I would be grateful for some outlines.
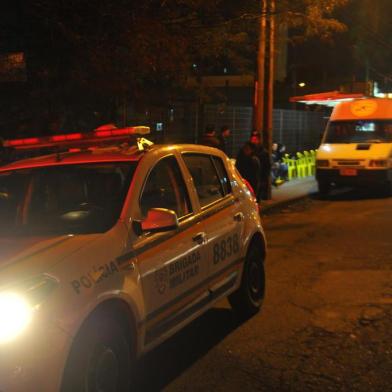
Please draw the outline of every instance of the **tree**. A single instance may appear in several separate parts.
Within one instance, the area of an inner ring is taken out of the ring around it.
[[[254,121],[255,130],[262,134],[262,138],[264,147],[271,155],[273,124],[274,78],[276,23],[277,15],[280,14],[280,20],[291,26],[304,28],[305,36],[318,35],[323,35],[327,38],[331,31],[335,31],[342,28],[341,24],[334,19],[326,19],[324,15],[329,15],[333,10],[335,6],[343,4],[341,1],[336,1],[331,7],[331,2],[327,4],[322,1],[309,3],[308,1],[286,3],[286,1],[266,0],[261,0],[261,10],[258,52],[258,64],[256,98],[257,97],[255,108]],[[267,174],[266,195],[267,199],[271,199],[271,177],[269,173]],[[301,5],[301,8],[297,9],[295,7]]]
[[[149,0],[141,2],[130,0],[71,0],[67,1],[37,0],[20,0],[13,5],[12,14],[17,13],[13,27],[27,57],[31,89],[35,102],[46,102],[50,112],[64,111],[64,107],[76,102],[78,107],[91,106],[105,107],[109,118],[118,103],[125,100],[140,101],[147,99],[151,101],[167,100],[178,86],[186,86],[187,77],[194,73],[193,63],[203,72],[212,68],[216,62],[224,59],[238,68],[249,67],[252,61],[243,56],[237,56],[236,47],[241,54],[250,43],[240,20],[235,25],[234,20],[243,10],[234,0]],[[7,20],[7,12],[1,15]]]
[[[255,48],[255,41],[251,34],[255,32],[254,20],[260,15],[258,1],[247,0],[239,4],[234,0],[149,0],[141,2],[130,0],[97,0],[93,2],[86,0],[53,1],[49,0],[32,0],[24,2],[24,15],[27,22],[25,38],[34,33],[29,42],[50,67],[78,82],[96,86],[97,80],[100,87],[121,91],[128,82],[132,90],[145,89],[145,81],[160,82],[164,80],[183,81],[191,72],[193,63],[212,65],[217,59],[226,58],[240,68],[251,67],[255,59],[246,57],[246,51]],[[306,35],[317,34],[327,36],[344,26],[330,16],[336,6],[344,4],[346,0],[283,0],[278,3],[277,13],[282,15],[282,20],[295,27],[303,26]]]
[[[258,0],[147,0],[143,1],[131,0],[19,0],[13,4],[13,12],[19,14],[13,29],[25,51],[31,84],[32,101],[46,103],[49,118],[73,105],[75,118],[75,111],[92,111],[98,106],[105,109],[108,117],[122,101],[167,101],[181,88],[186,88],[188,78],[196,73],[207,74],[223,64],[228,64],[238,72],[254,70],[257,45],[257,21],[261,13]],[[346,0],[280,0],[276,10],[282,21],[296,28],[298,34],[330,36],[333,31],[342,29],[342,25],[331,16],[336,6],[343,4]],[[4,12],[2,18],[8,18]]]
[[[343,15],[352,26],[350,30],[350,36],[353,47],[353,73],[361,80],[370,79],[380,81],[384,88],[392,89],[392,73],[390,67],[392,60],[392,45],[390,41],[390,37],[392,33],[392,25],[390,19],[391,9],[391,2],[387,0],[359,0],[356,4],[352,4],[350,9]]]
[[[341,32],[345,31],[346,27],[343,23],[334,17],[337,9],[346,5],[350,0],[277,0],[277,13],[281,15],[283,20],[292,28],[297,28],[300,33],[294,38],[304,38],[313,36],[317,36],[323,39],[329,39],[337,32]]]

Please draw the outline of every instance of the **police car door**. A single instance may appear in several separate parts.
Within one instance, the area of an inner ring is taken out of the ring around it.
[[[238,280],[241,261],[240,257],[242,248],[241,244],[243,240],[244,215],[239,209],[239,204],[232,192],[229,178],[224,163],[220,157],[204,154],[186,153],[182,155],[185,163],[191,173],[201,206],[200,217],[207,235],[207,244],[206,248],[209,270],[210,288],[214,297],[219,296],[234,286]]]
[[[160,233],[145,233],[139,236],[134,245],[140,274],[146,313],[146,331],[145,344],[148,345],[173,330],[179,328],[184,321],[189,318],[199,310],[207,293],[207,286],[201,283],[206,279],[207,271],[207,266],[204,255],[205,239],[201,224],[195,221],[193,209],[182,173],[175,156],[169,156],[160,160],[149,173],[140,196],[140,207],[142,216],[146,216],[148,211],[152,208],[163,208],[175,211],[179,221],[178,229]]]

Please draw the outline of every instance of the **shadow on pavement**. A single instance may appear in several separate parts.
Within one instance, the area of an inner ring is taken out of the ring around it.
[[[310,197],[315,200],[334,201],[356,201],[372,199],[386,199],[390,197],[385,190],[371,189],[366,189],[344,188],[336,188],[331,191],[330,195],[325,196],[321,196],[318,192]]]
[[[132,385],[132,391],[160,391],[173,380],[202,357],[213,347],[221,341],[241,324],[235,317],[231,309],[219,308],[214,308],[194,321],[178,333],[139,360],[135,367],[135,376]]]

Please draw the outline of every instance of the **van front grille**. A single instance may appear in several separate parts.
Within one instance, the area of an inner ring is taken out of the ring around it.
[[[350,161],[346,160],[348,161],[339,161],[336,163],[340,166],[358,166],[360,165],[360,161]]]
[[[337,160],[333,160],[332,162],[332,166],[337,167],[361,167],[365,165],[365,160],[361,159],[357,160],[349,159],[339,159]]]

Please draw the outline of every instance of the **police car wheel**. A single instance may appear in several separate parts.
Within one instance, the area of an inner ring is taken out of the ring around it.
[[[252,244],[246,257],[242,279],[240,288],[235,292],[229,296],[229,301],[233,309],[241,319],[246,319],[252,316],[258,312],[262,304],[265,291],[265,278],[263,254],[261,248],[256,244]]]
[[[94,322],[90,322],[83,329],[82,333],[76,338],[69,357],[64,377],[64,381],[62,389],[63,392],[129,392],[130,381],[131,363],[129,344],[123,329],[117,322],[110,320],[94,319]]]

